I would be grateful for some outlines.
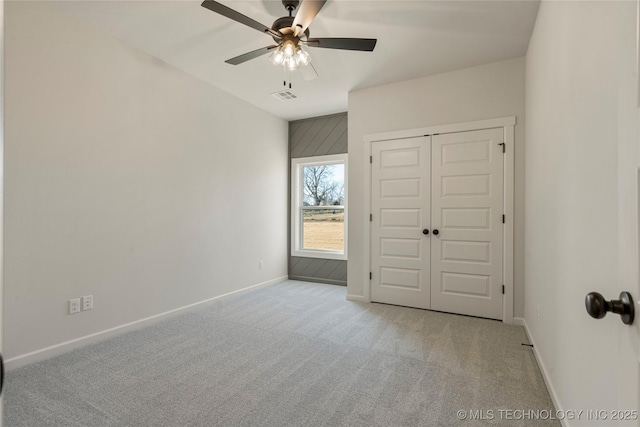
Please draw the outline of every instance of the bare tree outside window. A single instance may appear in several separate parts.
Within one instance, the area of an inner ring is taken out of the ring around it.
[[[304,167],[303,181],[304,189],[304,206],[340,206],[344,204],[344,169],[342,165],[320,165],[314,166]]]

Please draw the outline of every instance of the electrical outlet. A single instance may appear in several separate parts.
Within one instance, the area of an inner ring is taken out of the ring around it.
[[[69,314],[73,314],[81,312],[80,311],[80,298],[69,299]]]
[[[93,296],[91,295],[87,295],[89,296],[83,296],[82,299],[82,310],[84,311],[93,309]]]
[[[263,269],[263,262],[261,259],[259,262],[259,269]]]

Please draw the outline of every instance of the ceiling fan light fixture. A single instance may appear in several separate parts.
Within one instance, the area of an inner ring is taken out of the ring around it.
[[[294,71],[298,69],[298,65],[296,61],[293,57],[290,57],[286,59],[286,64],[285,62],[286,69],[290,71]]]
[[[279,46],[270,56],[270,60],[274,65],[281,66],[284,64],[285,60],[285,56],[283,52],[281,50]]]
[[[289,71],[294,71],[301,67],[308,65],[311,61],[311,56],[292,40],[285,40],[276,48],[270,56],[271,63],[277,66],[282,66]]]
[[[305,51],[300,47],[298,47],[295,57],[296,63],[300,66],[304,66],[308,65],[311,61],[311,56]]]
[[[296,47],[295,43],[291,40],[286,40],[281,44],[280,48],[283,53],[285,57],[289,58],[293,57],[296,51]]]

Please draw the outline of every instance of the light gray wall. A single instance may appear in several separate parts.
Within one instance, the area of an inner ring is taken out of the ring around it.
[[[608,299],[616,299],[622,290],[630,291],[636,300],[640,297],[638,278],[638,234],[636,174],[640,161],[640,145],[637,75],[636,2],[566,2],[542,1],[527,56],[526,115],[526,272],[525,319],[558,409],[576,408],[609,410],[638,409],[640,380],[638,372],[640,325],[637,318],[633,327],[625,326],[617,315],[609,314],[603,320],[593,320],[585,312],[584,297],[590,291],[600,292]],[[638,425],[635,420],[627,424],[613,420],[588,422],[583,417],[582,422],[572,421],[566,425]]]
[[[388,85],[361,90],[349,94],[349,232],[348,291],[349,296],[362,297],[368,282],[364,276],[365,262],[362,243],[369,224],[363,221],[367,209],[363,199],[365,172],[363,137],[368,134],[511,116],[517,116],[517,124],[515,128],[515,198],[514,281],[514,315],[521,318],[524,314],[524,149],[525,62],[523,57],[490,64]]]
[[[287,123],[66,16],[47,4],[32,2],[6,2],[6,42],[5,283],[5,357],[12,358],[259,283],[287,276]],[[93,294],[95,309],[68,316],[68,299]],[[265,269],[257,268],[261,259]]]
[[[347,139],[348,134],[347,129],[348,119],[346,113],[330,115],[289,122],[289,141],[290,159],[298,158],[347,153],[348,148]],[[347,261],[289,256],[289,277],[293,279],[312,281],[343,285],[347,284]]]

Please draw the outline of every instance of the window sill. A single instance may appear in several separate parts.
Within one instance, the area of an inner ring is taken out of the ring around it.
[[[328,251],[316,250],[315,251],[309,250],[303,250],[305,251],[297,250],[292,250],[291,256],[296,257],[315,258],[319,259],[342,260],[347,261],[347,255],[343,253],[339,252]]]

